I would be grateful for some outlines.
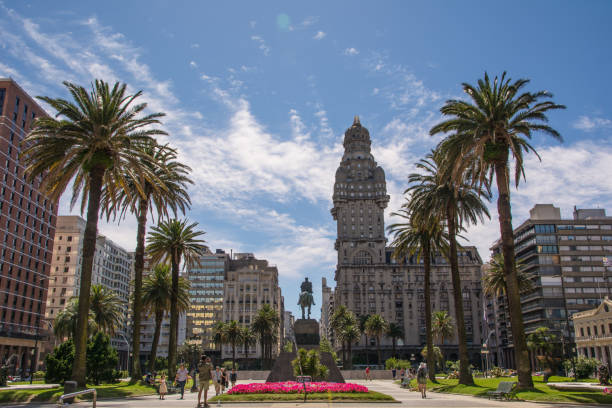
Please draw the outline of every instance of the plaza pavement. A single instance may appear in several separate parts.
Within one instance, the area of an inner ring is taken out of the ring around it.
[[[354,407],[363,408],[386,407],[390,408],[401,407],[459,408],[501,407],[522,408],[539,408],[602,407],[598,405],[568,404],[533,403],[516,401],[498,401],[461,395],[455,395],[436,393],[427,393],[427,399],[422,399],[419,393],[400,388],[398,384],[394,384],[389,380],[379,380],[369,381],[357,380],[352,382],[366,386],[372,390],[384,393],[392,396],[401,403],[378,403],[346,402],[300,403],[293,402],[281,403],[224,403],[220,406],[226,406],[232,408],[256,408],[260,407],[289,408],[303,407],[312,408],[325,408],[332,407],[347,408]],[[125,399],[102,400],[97,403],[97,408],[121,408],[134,407],[151,408],[155,407],[174,408],[195,408],[197,400],[197,394],[186,391],[184,400],[180,400],[178,395],[170,395],[162,402],[158,396],[137,397]],[[25,407],[32,408],[41,407],[50,408],[56,406],[52,404],[23,404],[21,405],[0,405],[4,407]],[[91,402],[83,403],[70,405],[76,408],[91,407]],[[237,381],[241,383],[261,382],[263,381]],[[217,403],[211,403],[211,408],[217,407]],[[209,389],[214,396],[214,387]]]

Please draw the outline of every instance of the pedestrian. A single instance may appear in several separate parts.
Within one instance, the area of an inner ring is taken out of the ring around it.
[[[392,379],[395,380],[396,378],[397,371],[396,367],[393,367],[392,370]]]
[[[234,387],[237,380],[237,374],[235,368],[232,368],[232,370],[230,374],[230,379],[232,388]]]
[[[199,382],[198,403],[197,408],[202,407],[201,400],[202,393],[204,390],[204,402],[203,407],[208,408],[209,406],[207,403],[208,390],[212,376],[212,367],[211,360],[208,356],[203,355],[199,364],[198,365],[198,378]]]
[[[224,366],[221,370],[221,394],[223,394],[228,384],[228,376],[227,371],[225,367]]]
[[[418,386],[419,391],[421,392],[422,398],[426,398],[426,394],[427,376],[427,374],[428,376],[426,363],[422,362],[421,362],[416,374]]]
[[[184,399],[184,391],[188,376],[188,371],[185,367],[185,363],[181,363],[179,369],[176,374],[175,380],[180,388],[181,395],[180,399]]]
[[[166,382],[166,378],[165,374],[162,374],[161,376],[159,388],[160,399],[163,400],[165,400],[165,395],[167,394],[168,390]]]
[[[365,370],[365,380],[368,381],[368,380],[372,381],[370,374],[370,368],[368,365]]]
[[[405,378],[406,372],[405,368],[401,368],[400,373],[400,380],[404,381],[402,380]]]
[[[216,395],[218,396],[220,393],[221,389],[222,373],[219,366],[215,366],[217,367],[213,373],[213,384],[215,388]]]

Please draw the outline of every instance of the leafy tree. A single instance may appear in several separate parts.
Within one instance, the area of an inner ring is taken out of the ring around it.
[[[232,368],[235,368],[236,346],[242,343],[242,334],[243,332],[241,327],[237,321],[233,320],[224,325],[224,331],[223,335],[224,341],[232,347]]]
[[[499,253],[494,255],[489,262],[486,271],[482,277],[483,289],[484,293],[489,295],[498,296],[506,294],[506,275],[504,271],[504,263],[503,254]],[[525,293],[533,290],[534,286],[532,279],[533,275],[524,271],[522,264],[515,262],[516,273],[518,281],[518,285],[520,293]]]
[[[434,346],[432,350],[433,350],[433,354],[434,366],[430,367],[430,369],[434,369],[435,372],[435,365],[440,365],[438,366],[443,367],[444,362],[444,358],[441,350],[438,346]],[[421,352],[421,354],[427,361],[428,354],[427,347],[424,347]]]
[[[75,337],[79,311],[78,304],[78,298],[71,298],[69,301],[65,309],[59,312],[54,320],[53,327],[54,335],[58,338],[62,339],[67,338],[73,339]],[[95,313],[90,309],[88,316],[88,336],[90,336],[97,330],[97,326],[95,322]]]
[[[186,267],[190,267],[199,263],[202,255],[209,249],[204,245],[205,241],[198,238],[205,233],[196,230],[198,223],[188,224],[188,220],[173,220],[163,221],[152,228],[147,239],[147,252],[151,257],[152,264],[156,264],[160,262],[169,263],[171,267],[172,277],[170,311],[170,329],[168,359],[169,365],[169,378],[174,378],[176,373],[176,362],[178,323],[180,311],[179,304],[179,274],[181,262]]]
[[[575,360],[575,366],[576,372],[575,374],[578,379],[583,379],[592,378],[593,375],[598,367],[601,363],[597,359],[579,355]],[[568,371],[572,369],[572,364],[571,360],[566,360],[563,362],[564,368]]]
[[[262,359],[267,366],[271,366],[272,356],[272,351],[273,345],[279,341],[278,334],[278,328],[280,324],[280,317],[272,307],[268,304],[264,304],[257,312],[252,322],[251,327],[254,332],[257,333],[261,346],[262,354]]]
[[[170,209],[175,217],[179,211],[184,214],[190,203],[186,185],[193,182],[187,176],[191,168],[177,161],[177,151],[167,145],[161,145],[154,141],[150,141],[140,145],[141,151],[151,159],[143,163],[153,176],[153,180],[149,177],[143,177],[139,180],[133,180],[130,176],[126,177],[127,184],[121,190],[105,188],[103,192],[103,202],[109,216],[119,214],[120,218],[124,217],[127,211],[134,213],[137,219],[137,241],[134,259],[133,316],[133,330],[132,347],[134,355],[139,355],[140,345],[140,321],[144,306],[142,298],[145,241],[147,217],[148,212],[157,212],[159,222],[162,217],[169,217]],[[141,377],[140,359],[132,359],[132,378],[136,379]]]
[[[432,333],[434,337],[438,339],[438,343],[440,348],[444,345],[445,340],[454,337],[454,329],[451,316],[450,318],[447,311],[435,311],[432,320]],[[442,367],[444,367],[444,353],[442,353]]]
[[[346,321],[344,326],[337,332],[337,336],[341,341],[347,345],[347,362],[345,366],[350,369],[352,366],[352,346],[361,336],[356,319],[351,312]]]
[[[538,359],[547,369],[544,376],[543,381],[547,382],[549,378],[555,370],[557,365],[558,359],[554,359],[554,351],[558,342],[557,336],[551,333],[548,327],[539,327],[527,337],[527,345],[528,349],[535,353],[540,353],[537,357]]]
[[[431,263],[436,252],[444,253],[448,250],[447,237],[444,233],[441,221],[433,213],[426,211],[426,203],[420,201],[428,199],[422,196],[412,198],[403,205],[401,209],[392,215],[402,218],[402,222],[391,224],[388,228],[390,232],[394,234],[394,239],[391,245],[395,248],[392,256],[401,263],[408,257],[415,256],[418,263],[423,260],[424,274],[424,291],[426,338],[427,350],[433,350],[433,346],[431,299]],[[432,382],[436,382],[435,375],[435,368],[434,353],[429,353],[430,357],[427,362],[429,367],[429,378]]]
[[[197,363],[204,351],[203,347],[201,343],[193,344],[195,343],[185,342],[183,345],[179,346],[177,353],[179,363],[180,362],[184,362],[188,366],[197,366]]]
[[[324,336],[320,338],[319,349],[322,352],[328,352],[331,354],[334,361],[337,361],[337,354],[333,349],[331,342],[327,339],[328,338]]]
[[[286,352],[293,352],[293,343],[291,342],[286,342],[283,347],[283,351]]]
[[[223,344],[223,338],[225,322],[219,321],[213,326],[213,341],[215,344],[218,350],[220,350]]]
[[[297,357],[292,362],[293,371],[295,376],[306,375],[311,376],[315,380],[323,380],[327,378],[328,374],[328,368],[324,365],[320,363],[320,357],[318,352],[314,349],[308,351],[302,348],[297,351]]]
[[[257,337],[255,333],[248,327],[241,327],[241,343],[244,347],[245,359],[248,359],[249,349],[252,346],[256,345],[257,341]]]
[[[93,384],[98,385],[102,382],[108,383],[115,382],[119,377],[119,373],[115,368],[118,363],[118,358],[117,351],[111,346],[109,336],[101,332],[97,332],[88,344],[87,353],[87,366],[88,378]]]
[[[90,309],[94,315],[94,320],[98,328],[110,336],[114,335],[116,330],[121,324],[123,319],[122,302],[115,291],[109,289],[102,285],[98,284],[91,286],[90,303]]]
[[[154,370],[153,364],[157,356],[157,351],[164,314],[170,310],[170,305],[172,298],[172,285],[169,265],[159,264],[153,268],[152,273],[147,276],[143,282],[142,295],[142,302],[143,310],[154,313],[155,326],[148,369],[150,371]],[[177,296],[179,313],[184,313],[189,307],[190,303],[189,292],[190,282],[183,277],[179,277],[179,290]]]
[[[46,365],[45,380],[46,383],[59,383],[63,384],[64,381],[69,380],[71,376],[75,350],[73,341],[69,339],[58,346],[50,353],[45,357],[45,367]]]
[[[70,183],[72,183],[72,207],[81,196],[81,213],[87,208],[87,218],[83,241],[83,249],[80,280],[79,310],[75,338],[75,356],[72,377],[81,387],[85,386],[86,370],[86,355],[88,331],[89,298],[97,236],[97,226],[103,187],[119,189],[126,185],[126,175],[132,175],[134,179],[140,180],[151,176],[142,164],[148,160],[137,147],[157,135],[166,133],[156,128],[162,113],[143,115],[147,103],[132,104],[142,94],[127,95],[125,84],[116,83],[112,88],[105,81],[95,80],[90,93],[83,87],[68,82],[64,82],[74,102],[60,98],[38,97],[56,111],[56,116],[42,116],[35,121],[30,132],[22,142],[23,149],[21,157],[26,167],[28,182],[32,182],[38,177],[42,177],[42,187],[53,203],[57,201]]]
[[[411,194],[411,199],[423,206],[412,215],[417,217],[417,224],[422,223],[418,218],[425,217],[423,221],[427,226],[431,224],[426,220],[433,216],[437,219],[445,221],[448,235],[448,250],[445,254],[450,264],[458,339],[459,359],[461,363],[459,374],[459,383],[465,385],[474,385],[473,379],[469,369],[469,359],[467,347],[462,291],[458,260],[458,247],[456,239],[457,233],[467,225],[476,223],[484,220],[484,216],[489,216],[488,210],[480,197],[490,198],[487,192],[463,180],[458,181],[450,177],[451,173],[444,165],[446,159],[440,151],[433,151],[415,165],[424,173],[413,173],[409,175],[410,187],[406,190],[406,194]]]
[[[547,124],[546,112],[566,108],[549,100],[553,95],[546,91],[530,92],[523,91],[529,80],[521,79],[513,81],[505,73],[491,81],[486,71],[483,79],[479,80],[477,87],[463,82],[462,87],[470,100],[448,100],[440,111],[447,119],[432,128],[429,134],[450,133],[439,147],[452,169],[452,177],[458,182],[467,178],[474,183],[490,185],[495,174],[498,193],[497,204],[501,236],[509,311],[515,355],[518,368],[519,388],[533,388],[528,350],[526,344],[517,272],[514,264],[515,254],[510,201],[510,170],[511,154],[515,171],[514,180],[518,188],[521,177],[525,178],[524,163],[524,153],[532,152],[539,157],[528,141],[534,132],[542,132],[562,141],[561,134]]]
[[[339,305],[334,311],[330,319],[330,325],[336,336],[340,341],[342,353],[343,366],[346,367],[348,366],[346,355],[346,342],[342,338],[341,333],[344,329],[344,328],[353,324],[355,319],[354,314],[343,305]]]
[[[380,342],[382,337],[386,332],[388,328],[388,324],[384,318],[379,314],[375,314],[370,316],[366,322],[366,331],[370,337],[374,337],[376,340],[377,348],[378,364],[382,364],[382,358],[380,346]]]
[[[395,358],[396,354],[396,349],[397,339],[399,339],[403,338],[404,334],[402,328],[397,324],[392,322],[390,322],[387,328],[386,334],[392,341],[392,354]]]

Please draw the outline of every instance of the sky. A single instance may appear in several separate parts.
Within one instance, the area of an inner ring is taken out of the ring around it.
[[[162,140],[177,148],[182,161],[192,167],[192,208],[185,216],[198,223],[210,248],[253,253],[277,266],[286,309],[298,312],[299,283],[307,275],[315,284],[314,318],[320,314],[322,276],[334,287],[336,225],[330,214],[334,175],[342,155],[342,136],[357,114],[370,133],[374,158],[385,169],[390,200],[386,218],[401,205],[408,175],[415,165],[441,138],[429,136],[428,130],[441,119],[439,109],[448,98],[464,98],[460,83],[475,83],[486,71],[494,76],[506,71],[511,78],[530,78],[529,91],[548,90],[568,109],[549,114],[550,124],[562,133],[563,143],[541,134],[532,139],[542,161],[531,155],[526,162],[527,179],[511,192],[514,226],[525,220],[534,203],[554,203],[566,218],[572,216],[573,207],[612,209],[612,82],[606,79],[612,71],[612,55],[610,51],[612,4],[608,1],[527,1],[503,2],[389,1],[227,2],[135,0],[105,2],[0,0],[0,77],[12,77],[31,95],[68,97],[62,80],[88,86],[96,78],[127,83],[131,92],[141,90],[151,112],[166,112],[163,127],[170,135]],[[492,219],[467,229],[465,236],[486,262],[490,246],[500,233],[494,201],[489,204]],[[130,251],[135,248],[136,222],[130,215],[120,222],[100,222],[99,231]],[[79,212],[70,208],[67,193],[60,202],[60,215]]]

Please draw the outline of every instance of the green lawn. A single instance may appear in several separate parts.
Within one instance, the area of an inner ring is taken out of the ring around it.
[[[330,400],[339,401],[380,401],[391,402],[395,401],[391,396],[378,392],[370,391],[366,393],[316,393],[308,394],[307,400],[330,401]],[[219,399],[223,402],[233,402],[278,401],[303,401],[304,395],[295,393],[291,394],[281,394],[264,393],[260,394],[224,394],[210,399],[209,402],[215,402]]]
[[[518,399],[546,402],[598,403],[605,404],[612,404],[612,396],[605,395],[601,392],[595,391],[561,391],[552,388],[543,383],[541,377],[533,377],[535,389],[531,390],[523,391],[517,393]],[[453,393],[477,396],[480,397],[487,397],[487,392],[495,390],[501,381],[517,381],[516,377],[508,378],[474,378],[476,386],[469,386],[459,385],[456,379],[450,380],[440,379],[437,384],[428,381],[428,389],[436,392]],[[572,380],[565,377],[551,377],[550,382],[566,382]],[[410,385],[416,387],[416,381],[413,381]]]
[[[63,387],[56,387],[56,388],[41,390],[4,390],[0,391],[0,403],[29,402],[56,402],[63,393]],[[153,387],[141,384],[130,385],[127,381],[115,384],[105,384],[97,386],[92,385],[88,385],[88,388],[96,388],[98,399],[126,397],[155,394],[157,390]],[[82,396],[82,400],[91,400],[92,394]]]

